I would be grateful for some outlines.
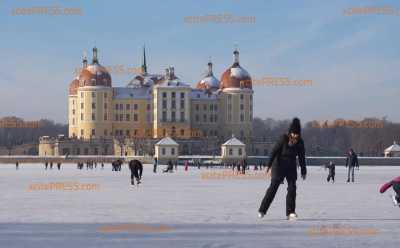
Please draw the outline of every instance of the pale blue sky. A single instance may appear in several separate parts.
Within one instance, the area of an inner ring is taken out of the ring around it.
[[[100,63],[104,65],[123,65],[127,67],[138,67],[141,62],[141,47],[146,43],[149,71],[155,73],[162,73],[167,66],[174,65],[176,74],[183,80],[193,84],[200,80],[211,55],[214,65],[214,71],[218,78],[232,62],[232,52],[236,43],[240,51],[241,65],[249,71],[253,78],[261,78],[265,76],[313,80],[313,85],[308,87],[268,86],[254,86],[255,116],[264,118],[269,117],[280,119],[298,116],[305,121],[340,118],[356,119],[387,116],[391,121],[400,121],[399,103],[400,95],[400,16],[372,14],[348,16],[343,15],[344,9],[354,7],[377,7],[390,6],[400,11],[400,1],[286,1],[204,0],[158,1],[154,0],[136,1],[87,0],[77,1],[0,1],[0,112],[0,116],[16,115],[30,120],[48,118],[65,123],[67,119],[67,90],[69,82],[74,78],[74,69],[80,66],[83,51],[88,51],[91,59],[91,49],[95,44],[99,50]],[[230,14],[236,16],[256,16],[256,24],[188,24],[183,21],[185,16],[196,16],[214,14]],[[33,15],[25,16],[11,15],[13,8],[53,6],[81,8],[83,15],[59,16]],[[125,86],[133,75],[112,75],[114,86]]]

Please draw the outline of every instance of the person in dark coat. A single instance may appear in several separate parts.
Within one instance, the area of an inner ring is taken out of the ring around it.
[[[301,177],[305,180],[307,172],[305,160],[305,153],[304,142],[301,136],[301,126],[299,118],[294,118],[290,126],[287,134],[282,135],[275,145],[270,155],[270,158],[267,167],[267,173],[272,170],[271,182],[261,203],[259,210],[259,217],[262,218],[266,213],[270,206],[281,183],[286,178],[288,186],[287,188],[286,205],[286,215],[288,219],[294,219],[298,216],[295,211],[296,205],[296,188],[297,172],[296,157],[298,157],[299,163],[301,170]]]
[[[138,160],[134,159],[136,160],[131,160],[129,163],[129,168],[131,172],[131,184],[134,185],[135,185],[134,180],[135,177],[138,185],[139,184],[142,182],[140,181],[142,177],[143,167],[142,163]]]
[[[324,166],[329,170],[329,173],[327,179],[328,183],[332,178],[332,183],[334,183],[335,177],[335,165],[331,160],[328,165]]]
[[[241,162],[241,166],[242,174],[245,174],[246,169],[247,165],[247,163],[246,159],[243,159]]]
[[[351,181],[354,182],[354,169],[355,167],[359,168],[358,158],[356,154],[352,148],[350,148],[349,151],[346,161],[346,167],[348,167],[348,177],[347,182],[350,182],[350,174],[351,176]]]
[[[171,160],[169,160],[167,164],[167,167],[164,171],[163,169],[164,174],[166,172],[173,172],[173,164]]]
[[[48,166],[48,162],[45,162],[45,170],[47,170]]]
[[[53,167],[53,162],[50,162],[50,169],[54,168]]]
[[[19,162],[17,160],[16,165],[16,170],[18,170],[19,166]]]
[[[57,162],[57,167],[59,171],[61,168],[61,162]]]
[[[156,173],[157,171],[158,160],[156,156],[154,159],[153,168],[153,173]]]

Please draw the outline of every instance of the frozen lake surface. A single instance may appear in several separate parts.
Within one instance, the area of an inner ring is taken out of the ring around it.
[[[298,222],[289,222],[285,220],[285,204],[286,184],[281,186],[271,207],[264,219],[257,219],[257,210],[269,184],[269,179],[259,177],[214,179],[202,179],[202,173],[215,172],[221,173],[222,169],[203,169],[191,168],[186,173],[181,166],[176,173],[152,173],[152,165],[146,165],[142,182],[139,187],[130,185],[130,173],[125,164],[121,172],[112,172],[110,166],[106,165],[105,169],[77,170],[75,165],[63,165],[61,170],[45,170],[43,165],[23,165],[16,171],[14,165],[0,165],[0,185],[2,190],[0,208],[0,247],[58,247],[205,247],[348,247],[400,247],[400,208],[393,206],[389,195],[394,194],[391,188],[384,195],[378,192],[378,186],[400,174],[400,167],[361,167],[361,171],[356,171],[356,182],[351,184],[346,183],[347,175],[344,167],[336,167],[336,184],[326,182],[327,171],[317,167],[309,167],[307,181],[298,180],[297,203]],[[81,185],[96,185],[95,189],[63,190],[47,190],[29,189],[31,185],[43,185],[51,183],[62,183],[67,184],[72,182]]]

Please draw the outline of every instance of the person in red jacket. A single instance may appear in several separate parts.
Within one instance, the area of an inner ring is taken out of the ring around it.
[[[394,204],[400,207],[400,175],[392,180],[384,184],[380,187],[380,193],[384,193],[388,188],[392,187],[396,194],[397,195],[393,195],[392,198]]]

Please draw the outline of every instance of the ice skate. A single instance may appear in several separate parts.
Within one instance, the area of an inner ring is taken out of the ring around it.
[[[298,219],[298,215],[295,213],[291,213],[287,216],[287,220],[292,221],[296,221]]]
[[[394,205],[395,206],[400,206],[400,203],[395,195],[391,195],[392,201]]]

